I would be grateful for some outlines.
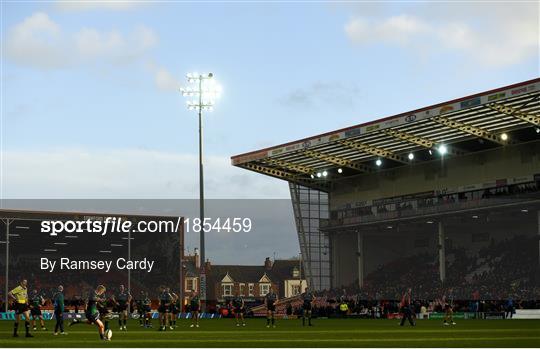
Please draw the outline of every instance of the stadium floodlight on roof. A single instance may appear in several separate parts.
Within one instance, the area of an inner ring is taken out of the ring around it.
[[[194,87],[185,87],[180,88],[182,95],[189,98],[187,102],[187,106],[189,110],[194,110],[198,112],[199,128],[199,193],[200,215],[201,222],[203,222],[205,217],[204,210],[204,186],[203,163],[203,134],[202,111],[213,111],[216,100],[221,95],[221,88],[216,82],[213,73],[208,73],[202,74],[195,72],[186,74],[188,83],[194,84]],[[205,240],[204,229],[200,230],[200,257],[204,265],[205,257]],[[203,295],[207,292],[201,292]]]
[[[446,145],[442,144],[437,148],[437,149],[440,155],[443,156],[448,152],[448,149]]]

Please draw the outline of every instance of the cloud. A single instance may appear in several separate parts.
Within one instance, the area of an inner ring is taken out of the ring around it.
[[[2,173],[4,198],[187,198],[197,198],[199,189],[198,176],[198,156],[189,154],[182,154],[134,149],[99,150],[89,149],[60,148],[41,150],[5,150]],[[205,183],[207,198],[288,198],[288,187],[285,182],[231,166],[229,157],[207,156],[205,160]],[[36,167],[40,169],[39,174],[35,172]]]
[[[148,60],[146,66],[147,70],[154,75],[154,79],[155,85],[159,90],[168,92],[169,91],[178,91],[181,85],[181,82],[166,68],[158,64],[152,60]]]
[[[538,57],[539,45],[539,4],[534,2],[516,4],[487,2],[481,3],[473,3],[417,4],[404,6],[401,14],[385,17],[381,12],[372,17],[356,16],[344,25],[345,33],[352,43],[363,46],[383,44],[413,51],[421,55],[436,53],[457,53],[462,55],[464,59],[490,67],[499,67],[518,64],[533,57]]]
[[[65,11],[71,11],[76,12],[98,10],[103,10],[122,11],[129,10],[133,9],[142,5],[143,3],[139,1],[130,1],[126,0],[120,1],[89,0],[67,1],[62,0],[62,1],[55,1],[55,7],[60,10]]]
[[[352,108],[358,101],[361,97],[361,92],[359,86],[355,84],[340,82],[324,82],[318,81],[306,87],[293,90],[278,101],[285,105],[293,107],[312,108],[328,107],[341,109],[346,108]]]
[[[345,30],[349,38],[354,42],[358,44],[373,43],[381,41],[391,43],[402,45],[406,45],[412,39],[416,36],[427,32],[430,28],[426,24],[414,17],[407,15],[401,15],[392,17],[377,23],[373,23],[369,20],[365,18],[357,18],[353,19],[345,26]]]
[[[144,55],[147,51],[158,43],[158,37],[151,28],[140,26],[127,35],[116,30],[106,32],[87,27],[83,28],[72,34],[67,33],[45,13],[38,11],[9,29],[6,40],[5,53],[7,58],[17,64],[39,69],[55,69],[68,67],[81,64],[96,63],[123,64],[131,62]]]

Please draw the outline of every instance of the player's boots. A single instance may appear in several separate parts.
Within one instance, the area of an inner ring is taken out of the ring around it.
[[[32,333],[31,335],[30,332],[30,323],[26,321],[25,324],[25,330],[26,332],[25,337],[33,337]]]

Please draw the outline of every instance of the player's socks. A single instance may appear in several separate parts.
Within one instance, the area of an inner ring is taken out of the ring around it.
[[[275,319],[273,316],[271,320],[272,325],[275,325]]]
[[[303,316],[302,319],[302,325],[305,326],[305,316]]]
[[[127,319],[124,319],[123,322],[124,327],[126,327],[127,323]]]
[[[30,323],[27,321],[25,321],[25,331],[28,336],[30,328]]]
[[[270,325],[270,319],[271,318],[267,317],[267,326]]]
[[[13,336],[18,336],[17,332],[18,330],[18,324],[16,321],[14,324]]]

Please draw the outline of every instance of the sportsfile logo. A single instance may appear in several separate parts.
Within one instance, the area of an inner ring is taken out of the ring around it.
[[[103,219],[89,219],[76,221],[70,220],[65,221],[57,220],[52,221],[46,220],[41,222],[41,233],[47,233],[51,236],[58,236],[59,233],[74,233],[89,232],[99,234],[103,236],[109,233],[147,232],[153,233],[156,232],[177,232],[181,222],[181,217],[178,217],[176,221],[172,220],[164,220],[156,221],[152,220],[146,221],[140,221],[135,224],[131,221],[120,217],[107,217]]]

